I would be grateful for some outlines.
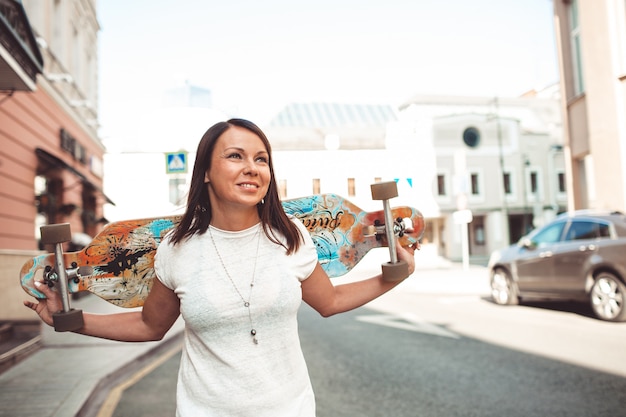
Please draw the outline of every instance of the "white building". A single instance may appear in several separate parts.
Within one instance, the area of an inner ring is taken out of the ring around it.
[[[494,250],[516,241],[531,229],[540,225],[566,209],[565,169],[563,159],[559,102],[556,87],[517,98],[417,96],[401,106],[399,125],[415,126],[420,148],[436,150],[436,167],[429,187],[440,211],[440,217],[428,223],[427,237],[438,243],[440,254],[451,259],[459,259],[461,255],[461,229],[464,225],[455,223],[454,212],[466,209],[472,211],[472,221],[469,225],[469,255],[478,260],[486,258]]]
[[[400,195],[391,205],[411,205],[421,210],[427,220],[422,249],[456,260],[462,258],[461,225],[455,223],[454,213],[462,209],[472,210],[472,221],[469,225],[469,255],[481,262],[494,250],[515,241],[532,228],[538,226],[566,208],[565,171],[563,160],[558,91],[553,88],[518,98],[416,96],[396,110],[388,106],[370,106],[329,103],[302,103],[289,105],[264,129],[274,144],[275,164],[283,195],[287,198],[322,192],[334,192],[345,196],[365,210],[380,210],[380,202],[371,200],[369,184],[380,181],[397,180]],[[350,119],[347,114],[354,115],[358,120]]]

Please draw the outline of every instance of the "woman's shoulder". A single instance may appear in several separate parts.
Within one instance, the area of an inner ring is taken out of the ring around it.
[[[200,239],[201,235],[197,233],[184,237],[181,241],[177,242],[173,242],[174,232],[173,230],[169,232],[162,238],[160,243],[158,243],[157,252],[162,253],[169,253],[177,251],[187,246],[192,245]]]
[[[309,239],[310,239],[310,235],[309,232],[306,227],[300,219],[291,214],[288,214],[287,216],[291,223],[297,228],[305,242]]]

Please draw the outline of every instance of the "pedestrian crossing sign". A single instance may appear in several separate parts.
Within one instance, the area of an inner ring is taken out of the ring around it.
[[[178,152],[166,153],[166,174],[183,173],[187,173],[188,168],[188,163],[187,152],[181,151]]]

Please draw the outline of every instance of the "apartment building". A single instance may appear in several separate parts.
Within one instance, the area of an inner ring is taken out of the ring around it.
[[[561,83],[564,138],[569,196],[569,209],[604,209],[626,211],[626,3],[622,0],[554,0],[554,14]]]
[[[38,239],[38,226],[52,223],[70,223],[78,245],[97,233],[103,224],[103,205],[113,203],[102,191],[104,148],[98,136],[98,113],[97,40],[99,28],[94,0],[41,1],[37,0],[2,1],[0,33],[0,75],[0,192],[0,320],[29,318],[29,314],[21,304],[24,294],[18,284],[18,273],[22,264],[41,249]]]

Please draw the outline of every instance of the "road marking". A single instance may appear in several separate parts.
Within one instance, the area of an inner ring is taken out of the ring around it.
[[[441,327],[428,322],[411,313],[404,313],[400,314],[392,314],[370,315],[357,316],[356,319],[359,321],[390,327],[411,331],[456,339],[460,339],[460,336]]]
[[[156,360],[152,362],[131,376],[129,379],[113,388],[109,393],[103,404],[100,408],[97,417],[111,417],[114,413],[117,406],[125,390],[136,383],[152,371],[165,362],[175,354],[181,352],[182,343],[177,343],[175,347],[167,351]]]

